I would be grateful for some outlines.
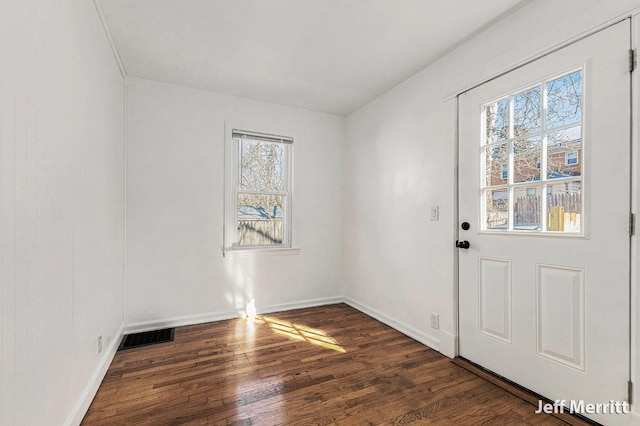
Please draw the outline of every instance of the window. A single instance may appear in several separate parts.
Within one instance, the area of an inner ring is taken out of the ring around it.
[[[583,210],[583,173],[580,156],[584,155],[583,142],[583,69],[578,69],[555,78],[534,83],[528,88],[514,92],[485,104],[482,108],[481,163],[482,171],[481,182],[482,194],[483,230],[502,232],[513,232],[581,233]]]
[[[576,151],[572,151],[570,152],[566,152],[565,155],[565,165],[578,165],[578,152]]]
[[[291,247],[291,195],[292,181],[291,166],[293,138],[233,129],[227,137],[226,151],[227,161],[226,173],[225,240],[225,252],[229,250],[275,248],[279,249]]]

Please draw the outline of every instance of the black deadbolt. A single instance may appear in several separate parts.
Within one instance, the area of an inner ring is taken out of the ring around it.
[[[470,224],[468,222],[464,222],[461,224],[461,228],[464,230],[469,230],[470,228]]]

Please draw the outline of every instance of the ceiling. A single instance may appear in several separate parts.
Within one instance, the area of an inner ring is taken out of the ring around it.
[[[98,0],[117,52],[127,75],[274,103],[346,116],[435,61],[460,44],[529,0],[211,0]]]

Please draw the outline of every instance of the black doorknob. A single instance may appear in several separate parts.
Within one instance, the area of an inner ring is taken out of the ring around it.
[[[469,230],[470,228],[470,224],[468,222],[464,222],[461,224],[461,228],[464,230]]]
[[[469,249],[470,247],[470,243],[467,241],[456,241],[456,247],[463,249]]]

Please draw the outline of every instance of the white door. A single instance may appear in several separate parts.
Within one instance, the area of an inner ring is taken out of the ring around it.
[[[628,218],[630,207],[630,81],[628,57],[630,27],[627,20],[469,91],[459,97],[459,240],[469,242],[469,248],[459,248],[459,354],[463,357],[552,400],[584,400],[586,404],[626,400],[629,375],[629,246]],[[590,414],[586,416],[609,423],[613,418]]]

